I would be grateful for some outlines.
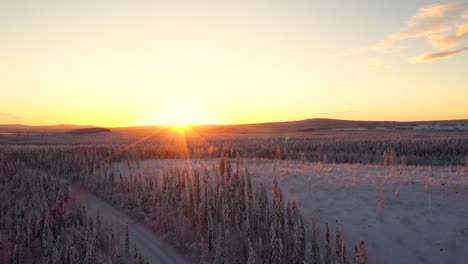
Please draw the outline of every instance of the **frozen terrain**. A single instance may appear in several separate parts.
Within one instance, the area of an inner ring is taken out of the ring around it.
[[[186,263],[183,258],[176,253],[174,249],[167,247],[149,230],[141,223],[134,222],[130,217],[119,211],[101,199],[88,192],[78,188],[72,188],[72,197],[74,197],[77,204],[85,207],[90,213],[96,213],[98,209],[101,216],[104,221],[113,225],[122,238],[125,236],[125,225],[128,223],[129,232],[130,236],[131,252],[133,252],[133,247],[138,248],[144,256],[148,257],[150,263],[161,264],[181,264]]]
[[[432,167],[361,165],[307,164],[292,162],[251,159],[242,161],[242,168],[247,168],[254,181],[263,181],[271,188],[274,165],[283,192],[287,199],[296,199],[309,223],[313,218],[322,229],[323,236],[323,223],[338,224],[342,227],[346,240],[353,243],[362,237],[368,245],[369,263],[468,263],[468,175],[465,167]],[[218,164],[218,160],[154,160],[141,162],[139,166],[131,166],[130,170],[126,162],[113,164],[114,170],[121,174],[153,172],[171,167],[201,168]]]

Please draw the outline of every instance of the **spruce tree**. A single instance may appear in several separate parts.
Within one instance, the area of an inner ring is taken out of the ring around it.
[[[342,257],[343,249],[342,250],[343,241],[342,234],[340,229],[339,226],[336,226],[335,229],[335,249],[336,259],[338,262],[338,263],[342,264],[342,263],[343,255]]]
[[[257,264],[255,251],[250,240],[248,242],[249,253],[248,257],[247,264],[256,264],[256,262]]]
[[[129,232],[128,223],[126,223],[125,228],[125,254],[128,260],[130,257],[130,236]]]
[[[304,224],[301,216],[300,215],[294,227],[294,240],[293,258],[296,264],[302,264],[305,260],[305,248],[306,250],[305,233]]]
[[[344,240],[342,240],[342,247],[341,245],[342,253],[341,252],[342,260],[342,264],[349,264],[349,262],[346,251],[346,246]]]
[[[315,222],[312,225],[311,244],[311,264],[321,264],[320,250],[317,239],[317,228]]]
[[[325,248],[325,258],[324,263],[327,264],[332,264],[331,262],[332,254],[332,250],[330,240],[330,232],[328,223],[326,223],[326,230],[325,237],[326,241]]]
[[[362,239],[359,243],[359,245],[357,251],[358,256],[358,260],[357,264],[367,264],[367,256],[365,243]]]

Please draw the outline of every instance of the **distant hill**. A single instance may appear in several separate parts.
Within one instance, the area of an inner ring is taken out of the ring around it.
[[[404,122],[390,121],[361,121],[343,120],[318,118],[316,119],[309,119],[297,121],[279,122],[240,125],[210,125],[194,126],[193,129],[200,133],[242,134],[261,133],[291,133],[295,132],[299,133],[308,132],[333,130],[334,131],[349,131],[372,130],[424,130],[447,131],[468,131],[468,120],[431,121]]]
[[[66,132],[66,133],[76,135],[87,134],[100,133],[107,132],[111,132],[111,130],[107,128],[97,127],[92,127],[90,128],[83,128],[71,130]]]
[[[59,133],[64,132],[75,129],[90,127],[91,126],[81,125],[74,125],[66,124],[52,125],[38,126],[34,126],[18,124],[8,124],[4,125],[0,125],[0,133],[16,133],[20,134],[27,133]]]
[[[468,132],[468,119],[462,120],[426,121],[398,122],[400,121],[359,121],[317,118],[295,121],[261,123],[253,124],[225,125],[193,125],[187,131],[187,133],[207,134],[264,134],[307,133],[321,131],[348,131],[393,130],[397,131],[402,130],[418,130],[441,131],[464,131]],[[0,125],[0,133],[57,133],[80,134],[88,134],[104,132],[110,132],[110,129],[92,126],[70,125],[34,126],[15,124],[13,125]],[[166,126],[143,126],[139,127],[120,127],[112,128],[112,132],[130,134],[137,134],[158,136],[173,132],[174,131]]]

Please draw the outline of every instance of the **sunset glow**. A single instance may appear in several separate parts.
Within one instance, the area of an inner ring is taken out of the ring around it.
[[[186,123],[175,123],[171,125],[168,125],[174,130],[179,132],[183,132],[190,127],[190,124]]]
[[[282,1],[262,0],[0,0],[0,212],[0,263],[50,263],[215,264],[352,263],[359,264],[468,263],[468,72],[468,0],[286,0]]]
[[[468,81],[466,77],[468,34],[467,4],[463,2],[444,2],[437,4],[427,1],[289,1],[280,3],[265,1],[127,1],[59,1],[19,1],[0,2],[0,35],[3,40],[0,44],[0,124],[91,124],[104,126],[171,125],[182,127],[188,124],[233,124],[323,118],[363,120],[431,120],[468,118]],[[379,14],[384,13],[392,17],[384,22]]]

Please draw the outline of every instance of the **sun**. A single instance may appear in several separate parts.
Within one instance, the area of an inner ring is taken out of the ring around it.
[[[174,129],[180,131],[188,130],[191,126],[200,122],[203,120],[195,107],[191,107],[191,105],[180,102],[180,103],[172,105],[171,107],[167,109],[162,113],[161,112],[162,119],[161,123],[166,125]]]
[[[189,123],[184,121],[179,121],[175,122],[171,125],[174,127],[178,129],[179,130],[185,130],[189,125]]]
[[[180,123],[176,123],[172,126],[178,127],[177,128],[181,129],[185,128],[188,124],[184,122],[178,122]]]
[[[182,132],[190,128],[191,124],[191,123],[188,119],[182,118],[177,118],[173,117],[168,123],[167,121],[168,126],[172,127],[175,130]]]

